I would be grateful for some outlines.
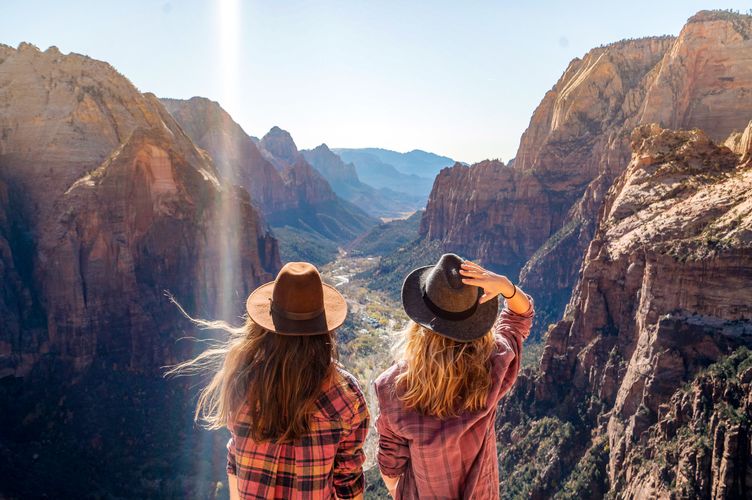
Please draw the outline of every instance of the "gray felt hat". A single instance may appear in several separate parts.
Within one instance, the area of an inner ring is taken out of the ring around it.
[[[404,281],[402,289],[402,301],[405,312],[415,322],[443,336],[461,342],[469,342],[480,338],[490,330],[496,318],[498,310],[498,297],[480,305],[479,299],[483,292],[480,288],[464,284],[459,271],[463,259],[456,255],[449,253],[441,256],[437,264],[416,269],[411,272]]]

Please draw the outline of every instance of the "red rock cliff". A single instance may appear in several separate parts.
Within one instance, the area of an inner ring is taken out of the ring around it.
[[[0,178],[7,186],[7,204],[12,207],[9,224],[15,236],[9,248],[23,268],[4,267],[21,290],[13,293],[18,317],[30,316],[18,327],[0,331],[0,352],[3,368],[23,376],[43,357],[67,360],[80,370],[98,359],[117,368],[142,371],[156,370],[180,354],[174,342],[186,326],[163,294],[167,289],[194,310],[213,315],[223,301],[217,277],[228,256],[217,249],[220,242],[233,248],[231,262],[236,278],[229,288],[241,296],[258,283],[269,278],[279,265],[278,247],[246,195],[218,179],[217,172],[208,155],[197,149],[154,96],[144,95],[107,64],[77,54],[63,55],[53,47],[44,52],[24,43],[17,50],[0,46],[0,101],[4,110],[0,118]],[[8,245],[1,245],[5,264]]]
[[[218,103],[198,97],[189,100],[161,99],[166,107],[196,144],[205,149],[215,161],[222,177],[247,189],[255,203],[259,205],[267,216],[272,217],[278,212],[293,210],[334,200],[336,196],[326,180],[303,159],[289,133],[274,126],[257,145]]]
[[[563,319],[548,334],[537,379],[523,380],[510,401],[502,405],[501,421],[517,419],[515,397],[526,401],[528,414],[557,420],[574,430],[574,442],[562,441],[549,470],[554,482],[534,485],[536,494],[544,496],[571,479],[582,487],[609,488],[620,497],[635,487],[631,478],[641,467],[639,458],[656,422],[675,393],[701,370],[742,345],[752,345],[751,303],[752,299],[752,216],[748,194],[752,184],[752,166],[744,157],[714,143],[700,130],[675,132],[648,124],[633,131],[634,154],[624,173],[619,176],[605,198],[595,235],[586,253],[580,275]],[[736,461],[734,477],[752,477],[752,464]],[[595,462],[609,474],[598,478],[587,468]],[[741,479],[745,489],[736,491],[752,492],[752,481]],[[501,440],[513,445],[513,435],[504,433]]]
[[[544,324],[557,321],[575,280],[580,258],[592,237],[597,213],[607,189],[629,161],[629,134],[637,124],[655,121],[664,126],[680,128],[704,127],[712,140],[721,141],[734,131],[742,129],[752,116],[752,100],[745,97],[752,92],[752,17],[722,12],[702,12],[690,19],[678,36],[625,41],[594,49],[580,59],[574,59],[555,86],[544,96],[520,142],[520,146],[510,171],[488,169],[487,163],[438,175],[422,224],[422,234],[428,239],[441,241],[446,249],[457,249],[513,276],[521,269],[522,284],[536,296]],[[492,243],[479,234],[496,234]]]

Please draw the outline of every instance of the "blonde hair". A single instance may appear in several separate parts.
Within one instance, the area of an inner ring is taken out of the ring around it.
[[[336,348],[332,334],[309,336],[283,336],[264,329],[249,318],[243,327],[237,328],[220,321],[192,320],[202,328],[222,330],[230,335],[227,341],[218,341],[194,358],[171,367],[165,375],[213,374],[212,378],[199,394],[194,418],[209,429],[218,429],[231,424],[245,403],[247,407],[247,419],[243,417],[243,424],[249,424],[250,437],[257,441],[285,442],[296,439],[308,431],[310,418],[316,409],[315,403],[323,388],[335,371]]]
[[[397,351],[398,359],[405,363],[405,368],[396,378],[399,398],[406,407],[428,415],[432,415],[442,419],[454,416],[463,411],[478,411],[485,406],[491,384],[491,370],[490,361],[495,342],[491,332],[476,340],[466,343],[458,342],[442,336],[431,330],[411,321],[402,332],[402,342]]]

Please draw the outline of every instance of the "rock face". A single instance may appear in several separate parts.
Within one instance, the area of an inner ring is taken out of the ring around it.
[[[188,306],[216,314],[225,292],[243,295],[259,282],[270,278],[279,265],[278,247],[246,195],[221,182],[208,155],[199,151],[154,96],[141,94],[108,64],[77,55],[63,55],[53,47],[44,52],[24,43],[17,49],[0,47],[0,131],[0,241],[3,281],[3,307],[10,313],[0,334],[1,367],[4,374],[26,375],[43,358],[69,362],[80,371],[99,360],[119,369],[149,372],[177,359],[174,342],[186,326],[163,293],[167,289]],[[220,265],[233,267],[235,282],[219,284]],[[232,256],[220,253],[219,241],[232,246]]]
[[[687,498],[748,498],[752,487],[749,477],[752,468],[752,430],[749,425],[752,420],[752,355],[749,350],[741,349],[731,356],[700,374],[688,387],[678,390],[667,403],[660,408],[658,422],[650,428],[647,440],[636,445],[626,459],[626,476],[630,480],[625,486],[625,496],[636,498],[677,496]]]
[[[154,95],[141,94],[128,80],[105,63],[75,54],[63,55],[55,47],[43,52],[26,43],[15,49],[0,45],[0,348],[0,471],[0,496],[12,498],[77,498],[83,490],[93,497],[210,497],[224,471],[205,465],[222,463],[223,436],[201,434],[190,420],[196,385],[162,378],[164,366],[187,358],[197,345],[183,338],[197,332],[165,295],[170,293],[191,313],[208,318],[223,318],[237,324],[246,294],[258,284],[271,279],[280,266],[278,244],[245,191],[223,180],[206,151],[199,150]]]
[[[511,399],[502,404],[501,422],[518,422],[523,412],[535,416],[532,423],[551,418],[571,427],[572,441],[561,440],[549,481],[533,482],[533,496],[548,496],[559,488],[584,493],[582,488],[609,489],[620,498],[641,491],[633,481],[652,428],[677,390],[704,368],[743,345],[752,345],[752,289],[747,285],[752,278],[752,215],[748,193],[752,185],[752,164],[726,147],[717,146],[701,131],[669,131],[654,124],[638,127],[632,135],[633,156],[627,167],[607,193],[593,239],[588,248],[576,286],[563,319],[548,334],[537,378],[522,380]],[[748,495],[752,490],[750,462],[737,461],[731,456],[726,465],[748,469],[713,476],[746,478],[733,486]],[[693,477],[702,476],[705,464],[697,462],[682,469]],[[718,394],[719,400],[736,406],[732,394]],[[501,433],[501,440],[514,448],[514,435]],[[591,468],[606,468],[608,475],[597,478]],[[734,497],[734,493],[712,495],[716,498]],[[510,480],[518,471],[508,470]]]
[[[207,151],[212,158],[221,176],[229,182],[242,186],[250,193],[253,200],[266,213],[297,207],[298,201],[292,195],[274,165],[264,157],[254,142],[218,103],[202,97],[194,97],[188,100],[170,99],[159,99],[192,140],[200,147]]]
[[[228,300],[234,304],[232,319],[242,308],[242,297],[256,285],[273,277],[268,271],[278,265],[276,246],[251,204],[248,195],[219,183],[207,158],[201,156],[187,139],[179,142],[165,128],[145,129],[138,128],[120,149],[100,167],[76,182],[58,202],[59,232],[54,241],[42,239],[39,249],[46,262],[64,263],[68,265],[40,266],[39,275],[45,286],[50,348],[85,368],[99,355],[119,367],[137,370],[155,369],[181,357],[173,344],[166,342],[181,322],[174,305],[164,298],[164,289],[173,293],[183,305],[194,311],[219,311],[222,303]],[[224,248],[233,248],[231,281],[226,288],[221,281]],[[90,338],[82,343],[81,336]]]
[[[629,134],[638,124],[654,122],[673,128],[703,128],[712,140],[721,141],[731,133],[742,129],[752,116],[752,100],[746,98],[752,90],[752,17],[724,12],[701,12],[689,20],[678,36],[625,41],[593,49],[581,59],[574,59],[555,86],[544,96],[522,138],[510,173],[501,169],[489,170],[486,161],[480,165],[439,174],[429,201],[422,229],[424,238],[441,241],[446,249],[461,248],[466,255],[514,276],[521,270],[521,283],[535,295],[545,323],[557,320],[575,282],[579,260],[593,235],[594,223],[606,191],[629,160]],[[512,237],[496,239],[491,245],[482,237],[475,244],[473,235],[488,233]],[[464,185],[464,197],[453,190],[455,185]],[[488,214],[487,221],[477,225],[480,214]],[[493,185],[500,194],[488,194]]]
[[[437,177],[421,225],[420,234],[430,240],[439,240],[448,248],[470,258],[481,256],[486,264],[511,275],[518,272],[519,263],[535,251],[541,239],[550,234],[549,207],[544,203],[515,203],[516,191],[523,190],[533,198],[545,196],[541,183],[534,177],[514,168],[507,167],[500,161],[488,160],[469,167],[459,164],[441,171]],[[509,223],[514,219],[518,224]]]

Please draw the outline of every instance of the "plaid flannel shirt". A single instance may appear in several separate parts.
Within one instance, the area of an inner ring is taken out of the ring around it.
[[[309,433],[290,443],[254,442],[249,436],[248,412],[241,411],[230,427],[231,438],[227,445],[228,451],[227,473],[236,475],[241,498],[264,499],[330,499],[334,498],[345,499],[353,498],[364,491],[363,465],[365,457],[362,447],[369,427],[369,412],[364,396],[355,378],[343,369],[338,368],[338,375],[330,386],[316,401],[317,410],[312,416]]]
[[[482,500],[499,498],[498,460],[494,427],[499,399],[510,390],[518,375],[523,341],[529,334],[534,314],[531,298],[531,306],[525,314],[517,314],[505,307],[497,318],[493,328],[497,349],[491,360],[492,382],[485,408],[476,412],[464,412],[457,416],[444,420],[405,409],[398,396],[394,380],[404,367],[402,363],[394,365],[382,374],[374,383],[379,402],[380,413],[376,420],[376,428],[379,434],[378,464],[382,473],[391,477],[400,477],[396,492],[396,499],[465,499]]]

